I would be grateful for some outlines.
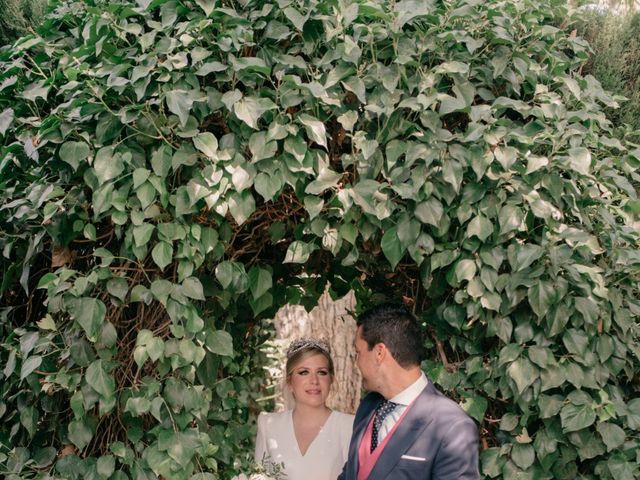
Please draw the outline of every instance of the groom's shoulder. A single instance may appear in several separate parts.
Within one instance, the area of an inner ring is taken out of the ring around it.
[[[474,423],[472,418],[465,412],[459,404],[438,390],[435,386],[431,385],[431,388],[426,387],[422,400],[428,403],[430,412],[433,414],[433,418],[439,423],[452,425],[459,422],[469,422]]]

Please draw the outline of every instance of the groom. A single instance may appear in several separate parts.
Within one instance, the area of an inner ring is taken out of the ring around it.
[[[426,377],[420,368],[423,343],[415,317],[404,306],[385,304],[366,311],[358,318],[355,345],[358,366],[362,374],[364,387],[371,392],[362,401],[356,412],[348,459],[338,480],[402,480],[476,480],[480,478],[478,467],[478,432],[475,423],[456,403],[441,394]]]

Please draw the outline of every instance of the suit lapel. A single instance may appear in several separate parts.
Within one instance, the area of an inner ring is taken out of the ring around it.
[[[429,383],[423,390],[411,406],[409,410],[400,423],[386,445],[371,473],[368,480],[384,479],[388,478],[390,473],[402,456],[416,440],[433,420],[430,415],[429,410],[429,397],[436,392],[435,388]]]

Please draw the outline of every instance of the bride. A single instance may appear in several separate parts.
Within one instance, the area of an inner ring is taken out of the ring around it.
[[[326,402],[334,377],[334,367],[328,344],[321,339],[305,338],[294,341],[287,351],[286,374],[286,389],[292,396],[295,404],[293,409],[278,413],[261,413],[258,418],[255,457],[256,462],[267,461],[283,465],[287,480],[333,480],[339,475],[347,458],[354,416],[328,409]]]

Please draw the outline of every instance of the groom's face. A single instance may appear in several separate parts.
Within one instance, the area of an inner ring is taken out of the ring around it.
[[[363,378],[363,384],[364,388],[370,391],[375,391],[378,367],[377,363],[375,359],[375,354],[374,350],[369,350],[367,342],[362,338],[362,327],[360,326],[357,330],[354,346],[356,353],[356,361]]]

